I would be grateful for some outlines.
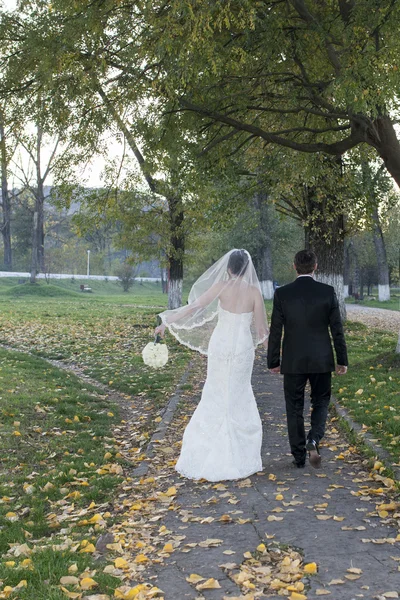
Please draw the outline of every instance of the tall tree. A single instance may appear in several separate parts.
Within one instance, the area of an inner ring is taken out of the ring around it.
[[[2,221],[0,225],[0,228],[3,240],[4,256],[4,268],[7,272],[12,270],[11,228],[11,208],[10,193],[8,187],[8,175],[7,171],[10,158],[8,152],[6,140],[6,129],[3,110],[0,109],[0,153],[1,175],[1,200],[0,204],[2,211]]]
[[[362,143],[374,149],[395,181],[400,185],[400,146],[394,126],[398,113],[398,88],[400,81],[400,72],[398,68],[400,4],[392,0],[357,2],[353,0],[340,0],[310,3],[303,0],[252,2],[248,0],[234,0],[228,3],[191,0],[174,0],[145,4],[144,17],[148,27],[142,29],[143,47],[146,53],[147,76],[158,82],[158,91],[182,109],[196,113],[208,127],[208,144],[222,143],[232,134],[245,145],[257,141],[263,146],[272,144],[307,153],[323,153],[337,157]],[[138,5],[131,5],[131,17],[138,13]]]

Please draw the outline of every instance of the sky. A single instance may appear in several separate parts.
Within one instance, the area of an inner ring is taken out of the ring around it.
[[[95,157],[85,168],[77,171],[77,183],[84,184],[90,187],[102,187],[102,175],[106,162],[103,157]],[[121,158],[122,153],[122,145],[116,140],[114,135],[110,132],[105,136],[108,152],[107,158],[112,160]],[[29,163],[28,155],[24,151],[20,151],[16,159],[25,172],[31,170]],[[5,9],[10,10],[16,10],[17,0],[0,0],[0,5],[2,4]],[[50,146],[48,150],[43,149],[43,163],[45,164],[50,155]],[[12,186],[18,187],[18,177],[11,178],[10,182]],[[45,185],[50,185],[53,183],[51,175]]]

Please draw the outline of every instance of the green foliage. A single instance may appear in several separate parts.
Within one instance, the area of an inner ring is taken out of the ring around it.
[[[131,264],[125,262],[120,265],[116,270],[116,274],[119,279],[118,282],[122,287],[124,292],[128,292],[134,284],[134,280],[135,276],[134,270]]]

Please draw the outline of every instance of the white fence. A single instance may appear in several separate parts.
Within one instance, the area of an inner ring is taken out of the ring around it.
[[[117,281],[118,277],[114,276],[86,275],[62,274],[51,274],[47,277],[50,279],[67,279],[84,280]],[[26,272],[10,272],[0,271],[0,277],[11,277],[26,278],[30,278],[30,273]],[[157,282],[161,281],[161,278],[137,277],[136,276],[135,280],[145,282]],[[42,273],[37,275],[37,279],[45,279],[46,275]]]

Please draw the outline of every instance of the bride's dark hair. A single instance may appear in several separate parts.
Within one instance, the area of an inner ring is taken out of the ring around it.
[[[245,250],[241,249],[242,250],[234,250],[231,254],[229,258],[227,267],[231,274],[237,276],[242,276],[245,272],[249,263],[249,258],[248,254]]]

